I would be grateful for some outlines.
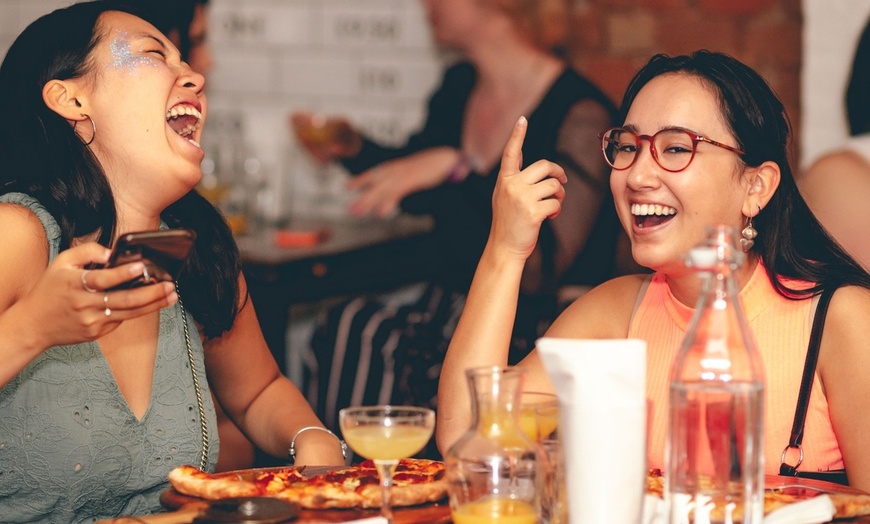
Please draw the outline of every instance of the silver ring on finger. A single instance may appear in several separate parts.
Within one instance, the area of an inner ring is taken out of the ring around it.
[[[90,293],[96,293],[98,290],[94,288],[90,287],[86,279],[87,275],[87,274],[91,271],[86,269],[82,273],[80,279],[81,277],[81,282],[84,290]]]
[[[106,317],[110,317],[112,312],[111,313],[111,309],[108,306],[108,293],[104,294],[103,300],[105,308],[104,312]]]

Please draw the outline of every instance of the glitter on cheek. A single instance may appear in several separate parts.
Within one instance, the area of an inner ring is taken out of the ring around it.
[[[112,58],[112,67],[119,69],[127,69],[133,72],[141,66],[152,66],[157,64],[158,60],[150,56],[138,54],[132,51],[127,33],[122,33],[110,43],[110,50]]]

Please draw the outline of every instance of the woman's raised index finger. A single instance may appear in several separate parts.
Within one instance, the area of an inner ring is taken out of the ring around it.
[[[513,174],[520,171],[522,167],[522,147],[526,133],[528,121],[525,117],[521,116],[517,121],[507,142],[503,152],[502,161],[502,172]]]

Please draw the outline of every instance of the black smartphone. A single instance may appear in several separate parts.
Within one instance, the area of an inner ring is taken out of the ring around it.
[[[111,289],[126,289],[151,284],[162,281],[173,281],[178,272],[190,253],[196,238],[196,234],[193,230],[180,228],[162,230],[127,233],[118,238],[113,249],[107,267],[112,267],[136,261],[144,261],[145,269],[142,276],[135,278]]]

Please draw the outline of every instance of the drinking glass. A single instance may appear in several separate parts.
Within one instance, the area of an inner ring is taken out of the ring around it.
[[[561,443],[558,436],[559,414],[559,405],[557,396],[552,393],[529,391],[522,391],[520,398],[520,427],[532,442],[536,443],[538,456],[537,464],[538,470],[536,477],[538,496],[539,514],[542,524],[567,524],[565,489],[565,474]]]
[[[337,157],[345,156],[354,149],[359,137],[346,119],[338,117],[327,117],[322,114],[294,114],[290,121],[292,129],[298,140],[316,160],[313,173],[316,193],[315,198],[315,205],[330,203],[333,180],[337,174],[330,162]]]
[[[344,439],[354,452],[365,458],[373,460],[379,474],[382,493],[381,515],[390,523],[394,522],[390,498],[390,489],[392,485],[392,478],[400,459],[413,456],[425,447],[432,435],[435,423],[435,413],[431,409],[419,407],[382,405],[343,408],[339,413],[339,424]]]
[[[558,400],[555,394],[542,392],[528,391],[522,391],[520,399],[520,426],[532,442],[539,443],[553,435],[557,428],[559,420]]]

